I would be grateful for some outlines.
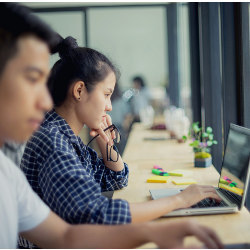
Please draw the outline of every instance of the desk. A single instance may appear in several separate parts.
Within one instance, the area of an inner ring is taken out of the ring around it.
[[[119,198],[124,199],[130,202],[142,202],[150,199],[149,189],[185,187],[187,186],[176,186],[170,182],[166,183],[147,183],[146,179],[150,176],[153,165],[159,165],[166,171],[170,171],[176,169],[183,169],[190,170],[194,173],[192,177],[196,180],[198,184],[205,184],[217,186],[219,175],[213,166],[206,168],[193,168],[193,157],[192,148],[186,143],[179,143],[175,140],[151,141],[144,141],[145,137],[169,137],[168,131],[152,131],[144,128],[142,124],[135,123],[130,134],[124,154],[123,159],[129,165],[130,173],[128,187],[121,190],[115,191],[113,198]],[[195,219],[197,221],[201,224],[214,228],[223,241],[224,244],[250,242],[250,215],[247,209],[243,208],[241,212],[233,214],[214,215],[186,216],[185,219]],[[179,221],[184,219],[183,217],[177,217],[173,218],[160,218],[161,221]],[[192,243],[195,239],[191,239]],[[152,247],[151,243],[148,247]]]

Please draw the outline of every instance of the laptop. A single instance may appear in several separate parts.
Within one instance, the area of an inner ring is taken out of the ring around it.
[[[218,203],[211,199],[205,199],[201,201],[189,208],[175,210],[163,216],[165,217],[194,215],[215,214],[234,213],[240,211],[244,205],[247,194],[250,172],[250,129],[245,128],[234,124],[230,124],[230,127],[227,140],[220,177],[218,183],[218,187],[215,188],[218,194],[223,200],[219,203]],[[149,190],[151,195],[152,199],[158,199],[163,197],[175,195],[181,192],[183,189],[168,188],[170,189],[155,189]]]

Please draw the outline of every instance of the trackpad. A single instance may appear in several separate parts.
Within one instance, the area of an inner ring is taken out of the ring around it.
[[[181,192],[181,190],[179,189],[152,189],[150,190],[149,190],[151,194],[152,199],[157,199],[169,196],[172,196],[177,194]]]

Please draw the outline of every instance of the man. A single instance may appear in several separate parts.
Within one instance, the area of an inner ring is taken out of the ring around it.
[[[189,221],[174,223],[149,223],[113,226],[97,225],[70,225],[65,222],[49,209],[32,190],[22,172],[0,151],[0,187],[1,191],[0,198],[0,248],[16,248],[18,233],[42,248],[132,248],[148,242],[155,242],[160,248],[183,248],[183,241],[186,236],[191,235],[195,236],[204,243],[207,247],[216,248],[222,247],[221,242],[212,230]],[[57,40],[56,34],[47,26],[38,19],[31,15],[28,10],[18,5],[1,3],[0,8],[0,147],[2,147],[5,141],[10,140],[21,143],[27,140],[34,131],[38,128],[44,117],[44,112],[52,108],[52,102],[47,89],[46,83],[49,72],[49,54]]]
[[[19,144],[11,141],[7,141],[3,146],[1,149],[5,155],[15,163],[15,165],[20,166],[21,161],[22,157],[25,147],[26,144],[24,143]]]

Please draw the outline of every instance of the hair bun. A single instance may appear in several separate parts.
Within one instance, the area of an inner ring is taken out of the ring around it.
[[[58,50],[60,58],[62,58],[62,59],[69,56],[70,55],[70,51],[73,49],[78,47],[78,45],[75,38],[74,38],[70,36],[67,37],[61,41],[61,42],[58,47]]]

